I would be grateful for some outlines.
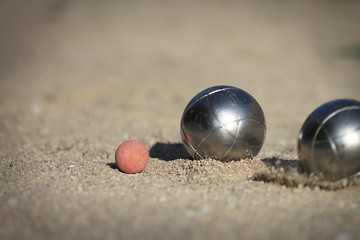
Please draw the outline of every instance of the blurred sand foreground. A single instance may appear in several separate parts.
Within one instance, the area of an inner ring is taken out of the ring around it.
[[[301,125],[310,112],[324,102],[338,98],[360,99],[360,1],[79,1],[56,0],[18,1],[6,0],[0,4],[0,239],[296,239],[321,239],[348,240],[360,238],[360,184],[356,181],[323,182],[305,176],[297,159],[296,141]],[[266,142],[260,154],[253,159],[225,163],[210,159],[199,161],[190,160],[179,142],[179,124],[182,112],[189,100],[197,93],[207,87],[221,84],[230,84],[244,89],[256,98],[265,112],[268,128]],[[120,143],[128,139],[141,140],[150,151],[151,158],[146,169],[141,174],[127,175],[117,170],[114,164],[114,151]]]

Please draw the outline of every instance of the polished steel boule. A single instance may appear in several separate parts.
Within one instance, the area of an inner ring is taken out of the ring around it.
[[[323,104],[310,114],[302,126],[298,139],[298,152],[299,158],[302,162],[305,169],[308,173],[314,173],[318,175],[322,175],[325,179],[332,180],[336,180],[357,175],[360,171],[360,102],[355,100],[345,99],[339,99]]]
[[[222,160],[236,160],[246,158],[251,158],[257,155],[262,147],[266,136],[266,124],[264,114],[258,102],[248,93],[238,88],[230,86],[214,86],[206,89],[197,94],[188,104],[185,109],[181,119],[181,137],[183,143],[190,156],[194,159],[212,158]]]

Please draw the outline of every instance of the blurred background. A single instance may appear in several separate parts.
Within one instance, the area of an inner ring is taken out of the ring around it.
[[[1,0],[0,17],[1,36],[0,41],[0,105],[2,111],[20,113],[38,123],[42,121],[40,135],[73,133],[74,130],[91,135],[121,136],[126,135],[143,137],[151,135],[171,141],[179,141],[178,131],[181,114],[187,103],[197,92],[214,85],[227,84],[244,89],[256,98],[266,114],[269,130],[267,140],[274,144],[291,139],[294,144],[302,123],[310,112],[324,102],[337,98],[359,98],[360,82],[360,1],[284,1],[280,0],[264,1],[165,1],[161,0],[143,1],[48,0],[20,1]]]

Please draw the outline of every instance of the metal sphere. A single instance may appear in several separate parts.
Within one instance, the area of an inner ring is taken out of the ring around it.
[[[304,123],[301,129],[298,140],[298,150],[299,158],[302,162],[306,171],[318,174],[322,174],[325,179],[332,180],[336,180],[347,177],[350,177],[360,173],[360,102],[353,100],[342,99],[333,101],[323,104],[311,113]]]
[[[264,114],[258,102],[248,93],[238,88],[230,86],[214,86],[206,89],[197,94],[188,104],[185,109],[181,119],[181,135],[183,143],[190,156],[194,159],[212,158],[222,160],[236,160],[246,158],[251,158],[257,155],[261,148],[264,142],[266,133],[266,126]]]

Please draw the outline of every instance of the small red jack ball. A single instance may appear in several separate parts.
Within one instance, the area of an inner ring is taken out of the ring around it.
[[[141,172],[146,166],[148,162],[149,158],[149,153],[145,146],[141,143],[139,141],[133,140],[129,140],[124,142],[117,148],[117,149],[115,153],[115,159],[117,166],[122,172],[132,174]]]

